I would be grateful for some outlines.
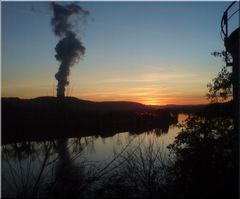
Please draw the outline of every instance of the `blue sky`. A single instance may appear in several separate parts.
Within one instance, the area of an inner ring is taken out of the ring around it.
[[[79,98],[97,101],[124,100],[129,101],[135,101],[147,104],[167,104],[171,103],[182,104],[190,104],[207,103],[205,96],[207,91],[206,84],[217,75],[224,63],[220,59],[209,55],[213,51],[225,49],[220,36],[220,23],[222,14],[230,2],[80,2],[82,7],[90,11],[92,19],[87,25],[79,25],[81,40],[86,48],[86,53],[83,59],[78,64],[71,68],[70,83],[68,94]],[[17,3],[11,2],[2,2],[2,96],[16,96],[24,98],[30,98],[45,95],[55,95],[56,80],[53,75],[58,71],[59,64],[55,59],[55,47],[60,38],[54,36],[50,22],[52,14],[48,3],[40,2]]]

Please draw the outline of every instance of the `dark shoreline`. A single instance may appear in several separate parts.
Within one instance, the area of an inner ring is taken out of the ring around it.
[[[171,124],[177,124],[177,114],[174,114],[164,109],[151,109],[141,104],[129,102],[108,102],[99,104],[92,102],[82,101],[75,98],[66,98],[62,99],[54,98],[38,98],[30,100],[24,100],[12,98],[2,99],[2,144],[30,140],[36,140],[60,138],[73,137],[96,136],[108,137],[120,132],[125,132],[127,131],[133,134],[137,134],[154,129],[162,129],[158,132],[166,132]]]
[[[214,111],[209,111],[209,114],[216,113],[222,110],[226,111],[225,107],[231,107],[231,103],[227,104],[198,105],[198,106],[189,105],[182,106],[174,105],[158,108],[160,107],[148,106],[133,102],[94,102],[82,100],[71,97],[60,98],[52,97],[39,97],[34,99],[2,98],[2,144],[4,144],[21,141],[38,140],[75,137],[95,136],[108,137],[121,132],[128,132],[132,134],[138,134],[158,128],[158,132],[164,133],[168,131],[169,126],[178,122],[178,113],[199,113],[206,109],[211,110],[211,106]]]

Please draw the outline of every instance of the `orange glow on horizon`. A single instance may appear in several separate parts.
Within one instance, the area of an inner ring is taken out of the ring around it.
[[[172,93],[169,91],[161,92],[161,94],[153,89],[145,89],[138,90],[132,89],[122,89],[114,92],[109,90],[103,91],[96,91],[92,90],[78,91],[80,90],[70,93],[72,94],[66,93],[67,96],[75,97],[80,99],[98,102],[109,101],[127,101],[141,103],[147,105],[166,105],[170,104],[183,105],[188,105],[207,104],[208,100],[204,96],[204,92],[202,91],[197,92],[198,93],[203,93],[197,95],[196,92],[190,93],[192,92],[186,93]],[[16,90],[15,89],[10,92],[2,92],[2,97],[17,97],[25,99],[35,98],[41,96],[55,96],[53,91],[44,92],[36,91],[33,89],[27,89],[32,92],[25,92],[20,89]]]
[[[87,100],[95,102],[112,101],[126,101],[139,103],[147,105],[161,105],[159,106],[172,104],[179,105],[193,105],[204,104],[208,104],[209,102],[206,98],[202,97],[198,97],[194,96],[190,97],[189,96],[185,98],[185,97],[174,96],[165,98],[149,96],[144,96],[140,97],[136,96],[118,96],[116,95],[115,97],[106,95],[78,95],[69,95],[69,97],[75,97],[83,100]],[[13,94],[7,95],[2,93],[2,97],[18,97],[24,99],[29,99],[38,97],[42,96],[46,96],[57,97],[54,95],[48,95],[50,94],[42,95],[33,94],[19,95],[11,95]]]
[[[136,101],[134,102],[138,102],[146,105],[153,105],[151,106],[158,105],[167,105],[171,104],[178,105],[192,105],[207,104],[209,103],[207,99],[193,98],[180,98],[182,99],[177,98],[173,98],[171,99],[164,99],[160,100],[152,99],[147,99]]]
[[[155,106],[157,105],[162,106],[171,104],[178,105],[196,105],[203,104],[207,104],[210,102],[205,98],[198,98],[193,96],[192,98],[188,97],[189,98],[179,98],[175,97],[169,98],[164,99],[164,98],[161,99],[157,97],[150,97],[148,98],[147,96],[143,98],[127,98],[129,97],[121,98],[115,98],[111,97],[107,98],[101,98],[99,99],[95,98],[78,96],[77,98],[85,100],[96,101],[94,102],[113,101],[126,101],[140,103],[146,105],[150,105]]]
[[[166,103],[167,102],[165,102],[162,100],[157,99],[153,99],[149,98],[150,99],[144,99],[139,101],[139,103],[141,103],[147,105],[162,105]]]

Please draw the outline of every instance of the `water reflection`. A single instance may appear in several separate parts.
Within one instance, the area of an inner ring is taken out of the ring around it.
[[[90,139],[85,139],[81,142],[77,139],[67,140],[69,139],[60,139],[60,140],[36,142],[27,142],[11,144],[2,146],[2,193],[4,197],[12,197],[16,198],[18,197],[29,198],[54,197],[66,198],[66,196],[76,197],[79,193],[79,189],[82,189],[81,184],[85,185],[85,183],[81,182],[88,179],[83,178],[85,172],[90,172],[91,166],[81,154],[88,145]],[[88,171],[84,168],[88,165]]]
[[[77,196],[88,196],[95,193],[91,192],[94,186],[95,191],[99,185],[99,179],[109,173],[116,165],[115,163],[121,158],[123,154],[129,153],[129,147],[133,151],[141,146],[145,146],[153,140],[156,142],[156,146],[161,146],[164,151],[166,146],[171,143],[179,130],[175,125],[166,125],[161,128],[156,128],[152,130],[148,130],[142,133],[138,132],[126,132],[115,134],[109,137],[93,136],[74,138],[67,138],[54,140],[36,141],[28,141],[3,145],[2,148],[2,193],[3,197],[45,198],[51,197],[64,198],[68,197],[77,198]],[[178,118],[181,120],[182,115]]]
[[[3,196],[14,197],[35,197],[34,193],[38,192],[38,189],[41,184],[44,184],[48,181],[44,180],[49,177],[49,173],[47,172],[47,168],[55,162],[54,160],[56,156],[53,151],[53,142],[47,141],[41,143],[35,142],[30,142],[18,143],[7,145],[2,146],[2,192]]]
[[[48,187],[47,193],[47,197],[56,198],[68,198],[66,197],[75,198],[79,195],[78,190],[82,188],[81,187],[82,182],[81,182],[83,174],[83,168],[81,164],[76,164],[71,157],[68,147],[67,139],[61,139],[56,141],[56,152],[58,155],[58,160],[55,169],[53,178],[51,182]]]

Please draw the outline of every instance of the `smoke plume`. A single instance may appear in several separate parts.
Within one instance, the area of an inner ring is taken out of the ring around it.
[[[52,7],[54,15],[51,21],[55,35],[60,37],[61,39],[55,48],[56,52],[55,58],[61,63],[58,71],[55,75],[55,77],[58,81],[57,90],[57,97],[63,97],[65,92],[65,87],[69,84],[68,77],[70,73],[70,67],[77,63],[84,54],[85,52],[85,48],[82,44],[79,38],[77,38],[77,34],[76,27],[71,18],[72,16],[76,15],[80,16],[84,21],[89,14],[89,12],[81,8],[80,6],[73,3],[65,6],[54,3],[52,3]]]

